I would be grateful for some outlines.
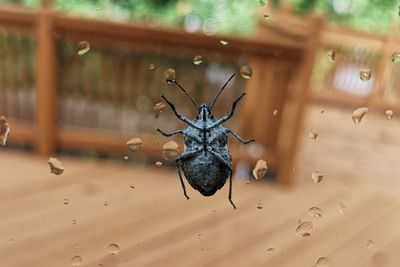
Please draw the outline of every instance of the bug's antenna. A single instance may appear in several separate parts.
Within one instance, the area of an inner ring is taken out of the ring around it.
[[[218,93],[214,98],[210,106],[210,110],[212,110],[212,108],[217,99],[227,85],[235,75],[235,73],[231,75],[231,76],[223,86]]]
[[[186,91],[175,79],[167,79],[168,84],[169,83],[172,83],[178,86],[183,92],[197,108],[198,106],[198,105]]]

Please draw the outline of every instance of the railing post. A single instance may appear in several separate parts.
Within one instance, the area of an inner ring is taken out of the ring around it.
[[[37,105],[36,109],[37,123],[37,148],[40,155],[48,155],[54,152],[56,145],[57,123],[56,124],[58,111],[57,106],[57,69],[57,57],[56,42],[53,33],[53,17],[50,9],[45,6],[41,11],[38,18],[36,32],[37,36],[36,59],[36,95]]]
[[[293,168],[295,161],[295,157],[299,149],[300,141],[300,136],[303,132],[304,121],[306,114],[307,103],[309,99],[310,83],[314,67],[316,55],[320,44],[320,34],[324,28],[325,18],[322,14],[312,14],[308,23],[310,31],[308,38],[306,47],[295,78],[291,82],[289,86],[289,97],[288,101],[291,106],[290,119],[291,129],[283,129],[285,136],[284,144],[280,149],[282,158],[279,164],[278,175],[283,184],[292,184],[291,178],[293,173]]]

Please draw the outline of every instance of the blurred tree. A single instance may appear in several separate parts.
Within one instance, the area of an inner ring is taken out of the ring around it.
[[[56,9],[75,14],[93,17],[104,17],[114,20],[138,20],[148,23],[170,26],[175,25],[184,27],[187,31],[202,31],[208,34],[219,33],[249,35],[254,32],[256,24],[256,16],[259,5],[259,0],[54,0]],[[282,2],[292,3],[297,14],[304,15],[315,9],[325,12],[332,22],[370,31],[380,32],[387,29],[393,19],[398,19],[398,0],[268,0],[264,1],[270,5],[277,5]],[[22,4],[28,6],[36,6],[40,5],[40,0],[0,0],[0,3],[9,3]]]

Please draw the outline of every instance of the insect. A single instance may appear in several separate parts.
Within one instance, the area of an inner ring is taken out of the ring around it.
[[[163,94],[161,97],[170,107],[178,119],[184,122],[188,127],[182,130],[178,130],[170,133],[166,133],[159,129],[156,130],[168,138],[178,134],[184,135],[184,150],[182,154],[176,158],[176,166],[184,195],[188,200],[189,198],[186,192],[185,184],[182,178],[181,169],[190,185],[204,196],[212,196],[217,191],[223,187],[229,176],[229,193],[228,198],[234,209],[237,209],[232,200],[232,161],[227,142],[227,137],[229,133],[243,144],[246,144],[255,141],[254,139],[250,140],[244,140],[237,134],[231,130],[221,125],[232,117],[238,103],[245,95],[243,92],[233,103],[230,112],[217,120],[212,114],[212,109],[219,96],[235,75],[234,73],[222,87],[210,104],[202,104],[198,105],[180,84],[174,79],[167,79],[167,82],[178,86],[181,90],[197,108],[197,116],[191,121],[177,112],[175,106]]]

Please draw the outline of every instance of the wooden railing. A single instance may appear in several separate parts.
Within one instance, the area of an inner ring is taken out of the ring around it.
[[[400,91],[397,86],[400,82],[400,65],[392,63],[391,58],[394,53],[400,51],[399,27],[398,23],[394,23],[385,33],[380,34],[364,32],[345,27],[326,24],[320,26],[316,49],[316,56],[310,85],[311,89],[308,101],[315,103],[325,104],[353,108],[361,106],[368,106],[371,110],[380,112],[390,108],[396,111],[400,111]],[[267,23],[263,22],[260,28],[264,29],[263,36],[267,38],[274,37],[287,44],[295,45],[308,37],[307,19],[299,18],[293,15],[290,5],[283,5],[279,11],[270,11],[271,19]],[[359,76],[359,72],[364,69],[372,71],[371,79],[367,81],[362,81]],[[328,50],[334,50],[336,54],[336,61],[329,61]]]
[[[64,16],[49,9],[33,10],[2,7],[0,11],[1,53],[6,56],[0,58],[0,113],[5,114],[11,121],[10,143],[20,142],[32,144],[41,155],[53,154],[58,148],[126,153],[125,142],[132,137],[139,136],[143,139],[142,155],[157,158],[161,158],[161,147],[156,141],[162,143],[168,140],[155,132],[158,127],[168,131],[184,127],[168,109],[156,120],[151,110],[153,105],[161,101],[160,96],[162,92],[175,103],[179,111],[190,118],[196,111],[177,89],[165,82],[164,71],[168,68],[174,68],[180,83],[199,101],[208,102],[232,73],[239,73],[240,66],[247,64],[253,67],[253,77],[247,81],[238,74],[216,104],[216,116],[221,116],[229,111],[232,102],[244,89],[247,95],[234,117],[227,125],[238,132],[245,138],[255,138],[260,146],[243,149],[233,139],[232,150],[234,161],[245,160],[253,163],[259,158],[266,159],[273,173],[275,169],[281,182],[289,182],[292,162],[296,152],[305,100],[304,84],[308,83],[312,67],[314,47],[318,18],[310,23],[310,38],[301,46],[283,43],[279,41],[222,36],[209,36],[197,33],[191,34],[175,29],[163,29],[143,25],[121,23]],[[91,50],[84,55],[77,55],[76,47],[80,41],[90,42]],[[196,67],[192,62],[194,55],[202,55],[204,62]],[[221,38],[229,43],[225,46],[220,43]],[[13,54],[6,49],[14,49]],[[150,68],[151,63],[156,69]]]

